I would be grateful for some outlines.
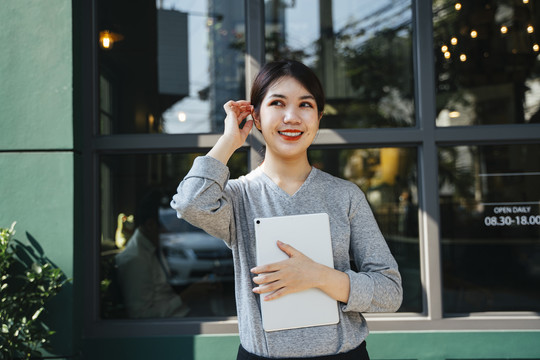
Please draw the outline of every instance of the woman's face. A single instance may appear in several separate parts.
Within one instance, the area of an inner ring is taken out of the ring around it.
[[[308,148],[314,139],[318,131],[320,118],[315,99],[311,93],[299,82],[291,77],[284,77],[276,81],[268,90],[261,104],[259,112],[254,118],[256,127],[261,131],[266,142],[267,154],[289,159],[300,156],[305,156]]]

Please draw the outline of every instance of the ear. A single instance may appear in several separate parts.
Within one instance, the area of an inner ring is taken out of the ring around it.
[[[260,118],[259,113],[258,115],[255,111],[251,114],[254,121],[254,124],[256,128],[260,131],[262,131],[261,128]]]

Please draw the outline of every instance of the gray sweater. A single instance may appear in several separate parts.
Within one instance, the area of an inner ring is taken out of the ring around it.
[[[196,159],[191,169],[179,186],[170,205],[178,211],[178,216],[216,237],[223,239],[233,252],[235,272],[235,288],[240,340],[243,347],[249,352],[266,357],[301,357],[318,356],[346,352],[358,346],[368,336],[368,328],[362,312],[392,312],[398,309],[402,300],[401,278],[395,261],[380,231],[362,191],[354,184],[313,168],[305,182],[292,197],[280,188],[259,168],[235,180],[229,180],[229,169],[216,159],[205,156]],[[335,268],[348,274],[350,281],[350,294],[348,302],[340,304],[340,319],[339,324],[269,332],[263,330],[259,302],[259,295],[252,292],[254,285],[250,269],[256,266],[256,257],[253,219],[257,217],[269,217],[323,212],[329,214]],[[355,261],[358,272],[351,271],[350,258]]]

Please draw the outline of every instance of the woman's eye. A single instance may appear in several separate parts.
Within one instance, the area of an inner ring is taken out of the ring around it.
[[[307,102],[302,102],[304,103],[301,103],[300,107],[306,107],[313,108],[313,105],[311,103]]]
[[[281,101],[277,100],[273,101],[270,104],[270,106],[281,106],[284,104]]]

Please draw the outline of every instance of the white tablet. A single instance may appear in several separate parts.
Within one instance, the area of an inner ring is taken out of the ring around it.
[[[255,225],[257,265],[269,264],[287,259],[287,255],[278,248],[277,241],[279,240],[292,246],[310,258],[317,262],[333,268],[334,266],[328,213],[323,213],[313,214],[288,216],[254,219]],[[319,289],[310,289],[300,292],[286,295],[278,299],[267,301],[263,299],[267,294],[261,294],[260,298],[263,326],[264,330],[271,331],[334,324],[339,323],[338,305],[336,301]]]

